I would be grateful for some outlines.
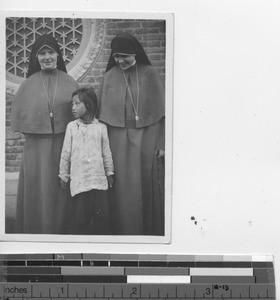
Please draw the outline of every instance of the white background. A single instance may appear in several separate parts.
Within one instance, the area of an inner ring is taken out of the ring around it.
[[[0,243],[0,253],[27,252],[64,252],[149,253],[221,254],[274,255],[278,293],[280,292],[280,124],[280,3],[276,0],[202,0],[166,1],[162,0],[120,1],[89,0],[67,1],[16,1],[1,1],[0,8],[10,10],[28,10],[83,11],[173,12],[175,19],[174,35],[175,47],[174,74],[174,118],[172,233],[172,243],[163,245],[129,244],[93,244],[25,243]],[[197,222],[197,226],[191,219],[192,215]]]

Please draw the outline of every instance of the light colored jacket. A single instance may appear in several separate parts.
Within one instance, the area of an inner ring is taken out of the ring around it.
[[[71,122],[67,126],[61,155],[59,176],[63,181],[68,182],[70,178],[70,186],[71,196],[94,189],[107,190],[108,188],[107,176],[112,175],[114,171],[112,156],[110,148],[106,125],[95,119],[89,124],[85,124],[79,119],[76,120]]]

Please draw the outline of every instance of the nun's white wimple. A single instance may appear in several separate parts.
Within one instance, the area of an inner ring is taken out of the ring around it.
[[[56,53],[58,54],[57,51],[56,51],[51,47],[48,45],[44,44],[44,45],[40,47],[36,54],[36,58],[37,57],[39,53],[42,49],[46,47],[52,50]]]

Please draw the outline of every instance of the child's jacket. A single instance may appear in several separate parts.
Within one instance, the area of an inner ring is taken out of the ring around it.
[[[89,124],[85,124],[81,120],[77,119],[77,120],[70,122],[67,126],[64,142],[61,155],[59,177],[67,183],[70,177],[70,190],[72,196],[82,192],[88,191],[92,189],[107,190],[108,188],[107,176],[112,175],[114,171],[112,156],[110,149],[106,125],[100,122],[96,119]]]

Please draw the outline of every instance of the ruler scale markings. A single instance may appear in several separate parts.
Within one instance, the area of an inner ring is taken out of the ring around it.
[[[249,284],[249,297],[251,297],[251,288]]]
[[[111,284],[106,285],[105,290],[105,297],[114,297],[112,298],[116,297],[121,298],[122,292],[122,286],[124,285],[118,285],[114,283],[109,283]]]
[[[258,284],[256,285],[251,285],[250,288],[251,294],[249,294],[253,297],[257,297],[254,295],[259,294],[261,295],[259,296],[265,298],[268,292],[270,298],[271,297],[275,297],[275,285],[273,284]]]
[[[94,298],[98,297],[102,298],[103,296],[103,291],[104,285],[99,284],[79,283],[81,284],[75,283],[68,284],[69,286],[69,291],[68,296],[70,297],[74,297],[78,291],[78,295],[81,296],[85,295],[87,297],[94,297]]]
[[[238,298],[243,300],[248,299],[252,300],[255,299],[275,299],[275,281],[273,263],[269,257],[253,257],[251,260],[251,268],[253,269],[254,281],[250,283],[243,279],[251,276],[239,276],[238,272],[247,272],[249,268],[250,264],[238,256],[227,263],[224,257],[222,265],[217,257],[211,257],[207,263],[207,256],[198,257],[195,263],[195,267],[191,267],[196,271],[203,266],[212,270],[218,276],[214,276],[210,271],[210,276],[205,276],[207,280],[211,281],[211,285],[205,286],[203,282],[195,283],[196,277],[203,280],[203,275],[196,276],[192,276],[191,281],[187,286],[192,290],[183,293],[181,298],[193,299],[197,300],[207,298],[223,299]],[[39,280],[54,287],[62,288],[61,284],[52,282],[55,277],[51,277],[53,269],[47,270],[41,267],[46,264],[46,259],[39,263],[39,257],[25,256],[25,260],[15,260],[24,258],[21,256],[15,256],[11,260],[7,254],[4,262],[1,261],[0,269],[2,265],[7,265],[7,270],[3,268],[1,270],[5,275],[20,273],[24,276],[9,277],[8,280],[17,279],[16,283],[11,281],[10,291],[18,291],[21,289],[32,290],[32,300],[37,293],[33,287]],[[67,289],[77,282],[76,287],[81,285],[88,277],[75,271],[82,272],[84,264],[84,255],[70,255],[56,254],[53,261],[49,260],[48,264],[52,263],[52,265],[58,264],[62,265],[61,270],[72,270],[73,276],[56,277],[64,282],[70,282],[66,284]],[[179,259],[172,261],[172,256],[166,256],[165,262],[162,255],[154,256],[146,255],[142,255],[138,265],[139,269],[147,270],[143,274],[146,279],[154,272],[161,274],[165,281],[169,276],[174,279],[178,275],[170,269],[167,273],[165,269],[172,268],[172,263],[176,262],[178,270],[181,268]],[[142,299],[145,297],[140,284],[136,289],[138,294],[132,293],[132,285],[130,287],[127,279],[129,267],[123,267],[124,275],[121,282],[108,270],[108,278],[101,281],[101,286],[106,289],[113,281],[117,290],[110,291],[113,298],[138,299],[140,294]],[[157,294],[153,294],[153,289],[149,293],[149,299],[163,299],[180,298],[180,293],[179,288],[182,284],[158,284],[157,287]],[[116,271],[119,265],[126,265],[126,255],[119,255],[113,260],[109,260],[108,265],[112,264],[111,269]],[[69,291],[60,290],[52,293],[52,297],[64,298],[66,293],[68,298]],[[80,296],[79,300],[84,300],[80,297],[90,297],[87,287],[80,294],[76,291],[71,298]],[[20,295],[12,293],[11,297],[20,299],[29,297],[25,293]],[[25,286],[20,285],[22,279],[27,280],[28,278],[37,282],[27,282]],[[35,272],[36,266],[30,269],[29,262],[36,263],[38,268]],[[96,286],[96,281],[100,283],[100,276],[96,276],[99,280],[94,280],[90,285]],[[38,298],[43,300],[44,294],[40,291]],[[156,280],[154,284],[148,284],[149,289],[158,283]],[[240,284],[234,283],[237,278],[241,279]],[[122,285],[121,294],[116,293]],[[229,268],[237,268],[233,270],[227,274]],[[94,255],[97,260],[102,257],[98,255]],[[3,293],[6,288],[1,283]],[[100,299],[109,298],[103,295]],[[135,261],[129,265],[133,264],[136,270]],[[183,261],[184,265],[191,262]],[[80,279],[74,280],[74,275]],[[174,288],[174,294],[170,293]],[[109,259],[113,259],[112,254]],[[139,267],[142,263],[144,267]],[[25,275],[25,271],[30,273]],[[88,266],[93,268],[92,264]],[[49,286],[47,291],[50,292]],[[173,266],[175,272],[176,267]],[[58,269],[54,269],[56,273]],[[97,295],[95,292],[95,300]]]

